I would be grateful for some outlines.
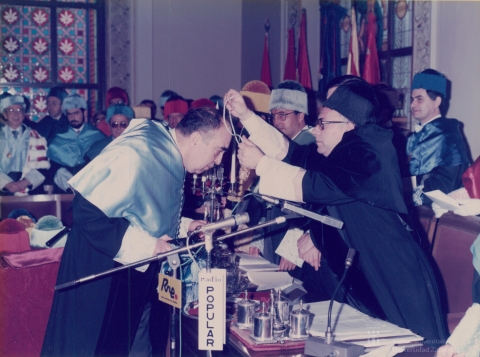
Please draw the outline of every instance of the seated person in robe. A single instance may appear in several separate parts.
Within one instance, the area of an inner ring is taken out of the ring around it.
[[[110,128],[112,135],[104,138],[92,144],[90,148],[87,152],[85,156],[86,160],[89,161],[93,160],[103,149],[115,139],[121,135],[128,126],[130,121],[134,116],[134,112],[128,105],[122,104],[116,104],[109,107],[107,111],[106,120]]]
[[[27,119],[24,124],[37,131],[42,136],[46,138],[48,143],[52,141],[56,134],[66,132],[68,129],[69,123],[66,116],[62,111],[62,105],[63,101],[68,95],[64,88],[58,87],[51,87],[47,96],[47,115],[36,122]]]
[[[188,110],[188,103],[181,97],[177,95],[173,95],[167,100],[165,104],[163,113],[166,121],[171,129],[175,129],[178,124],[184,117]]]
[[[15,195],[40,194],[44,193],[43,188],[41,185],[45,180],[46,170],[50,168],[50,163],[47,157],[47,141],[34,130],[29,128],[23,123],[25,116],[25,102],[24,97],[16,95],[4,97],[0,102],[0,110],[6,119],[6,126],[0,122],[0,195]]]
[[[62,108],[63,112],[67,117],[69,124],[68,131],[61,133],[57,133],[48,148],[47,155],[51,162],[51,172],[55,185],[55,191],[61,193],[65,193],[69,188],[67,181],[87,164],[84,158],[86,153],[90,148],[93,143],[105,137],[100,131],[87,122],[86,117],[87,104],[84,98],[76,94],[72,94],[63,101]]]
[[[461,176],[469,166],[470,161],[464,140],[460,132],[460,122],[455,119],[447,119],[444,115],[444,106],[447,89],[447,79],[440,73],[432,69],[427,69],[415,75],[412,83],[411,104],[412,117],[419,122],[414,126],[414,131],[407,141],[407,154],[409,162],[409,170],[411,175],[416,177],[416,185],[413,196],[413,201],[416,206],[424,204],[430,205],[432,201],[422,193],[436,190],[440,190],[446,194],[462,186]]]

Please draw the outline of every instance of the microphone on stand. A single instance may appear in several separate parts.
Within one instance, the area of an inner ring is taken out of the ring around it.
[[[263,200],[272,204],[276,205],[280,205],[282,211],[288,214],[295,214],[299,217],[304,216],[320,222],[338,229],[342,229],[343,225],[343,222],[333,217],[316,213],[300,207],[287,201],[278,199],[274,197],[267,196],[258,194],[254,194]]]
[[[238,214],[223,220],[207,224],[194,231],[193,233],[204,232],[205,234],[205,249],[207,253],[206,264],[206,268],[207,272],[210,272],[211,266],[211,252],[213,249],[213,233],[217,230],[237,226],[241,224],[249,222],[249,216],[247,212]]]
[[[350,248],[347,254],[344,272],[331,298],[328,311],[328,318],[327,329],[325,333],[325,339],[323,340],[317,337],[309,337],[305,344],[305,349],[304,353],[307,355],[322,357],[332,356],[347,357],[357,357],[364,354],[364,347],[359,345],[352,344],[334,341],[334,338],[331,327],[331,317],[334,299],[336,294],[344,281],[347,274],[348,270],[352,265],[356,253],[355,249]]]
[[[229,227],[237,226],[241,224],[245,224],[249,222],[249,215],[245,212],[246,213],[237,214],[225,219],[221,220],[211,223],[205,225],[195,230],[192,234],[196,233],[205,232],[213,232],[220,229],[231,228]]]

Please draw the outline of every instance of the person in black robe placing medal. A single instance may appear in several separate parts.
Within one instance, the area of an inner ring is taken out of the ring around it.
[[[248,110],[238,92],[231,90],[225,95],[228,110],[240,119],[251,135],[240,144],[238,157],[242,165],[255,170],[260,179],[259,190],[263,194],[311,205],[310,209],[322,214],[327,214],[344,222],[344,229],[335,229],[315,221],[310,224],[311,236],[297,242],[299,256],[317,269],[319,288],[331,295],[343,271],[344,261],[348,248],[354,248],[357,252],[357,258],[344,286],[343,293],[336,298],[372,316],[385,319],[399,326],[407,328],[429,340],[442,341],[446,336],[445,317],[441,310],[436,281],[428,259],[414,238],[413,233],[406,223],[407,208],[403,200],[401,182],[396,153],[392,143],[392,132],[376,125],[378,102],[371,86],[359,78],[336,88],[325,103],[313,133],[316,138],[316,144],[301,146],[287,140],[277,131]]]
[[[189,224],[181,224],[180,214],[183,202],[183,188],[185,171],[199,174],[219,163],[231,140],[230,130],[218,111],[210,108],[190,110],[176,129],[170,131],[159,121],[147,119],[133,119],[126,130],[83,169],[68,182],[76,194],[73,201],[73,226],[66,243],[58,275],[57,285],[105,271],[118,265],[131,263],[170,250],[169,239],[186,236],[187,230],[194,230],[201,222],[189,220]],[[59,357],[163,355],[165,351],[168,325],[168,306],[158,300],[157,287],[159,264],[156,262],[126,270],[55,292],[53,303],[41,355]]]

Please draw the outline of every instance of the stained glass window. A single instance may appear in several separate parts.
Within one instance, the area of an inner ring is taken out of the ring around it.
[[[0,93],[7,91],[12,94],[25,95],[31,103],[28,115],[35,121],[46,115],[46,98],[49,88],[62,85],[69,93],[78,93],[87,99],[90,115],[101,108],[101,104],[98,99],[104,97],[99,95],[104,89],[99,81],[99,73],[104,67],[104,56],[98,54],[99,42],[104,41],[98,34],[104,33],[103,24],[98,17],[104,14],[104,2],[95,0],[63,0],[51,1],[47,0],[29,1],[27,6],[20,6],[21,2],[13,0],[4,0],[0,6],[1,24],[1,36]]]
[[[384,0],[360,0],[354,2],[350,0],[341,0],[340,5],[348,9],[348,17],[340,23],[341,32],[340,41],[340,48],[342,60],[342,70],[345,75],[351,35],[351,28],[352,4],[355,4],[357,29],[360,55],[360,71],[363,72],[368,39],[366,28],[368,24],[368,15],[373,13],[376,23],[376,48],[378,53],[380,68],[380,80],[390,85],[397,91],[399,99],[394,116],[394,121],[406,129],[410,129],[410,90],[412,73],[413,33],[413,4],[411,0],[388,1]]]

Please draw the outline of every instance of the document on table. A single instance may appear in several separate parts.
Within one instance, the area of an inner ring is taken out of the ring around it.
[[[332,313],[332,330],[336,341],[348,342],[361,345],[365,347],[376,347],[394,343],[402,345],[423,340],[423,337],[415,334],[409,330],[379,319],[373,318],[357,310],[346,304],[342,304],[334,302]],[[303,308],[309,310],[313,317],[311,326],[309,331],[312,336],[316,336],[324,338],[327,326],[329,301],[305,304]]]
[[[297,242],[299,238],[303,235],[304,231],[300,229],[296,228],[290,228],[286,233],[284,237],[275,252],[279,255],[300,267],[302,266],[305,261],[298,256],[298,251]]]
[[[257,291],[260,291],[274,289],[281,289],[289,286],[293,283],[293,278],[286,272],[268,272],[252,271],[248,273],[248,278],[250,282],[258,286]]]
[[[459,208],[460,208],[460,206],[456,200],[439,190],[433,190],[435,191],[425,192],[423,193],[434,202],[438,204],[441,208],[451,211],[453,211]]]
[[[236,255],[240,257],[240,259],[238,267],[243,270],[247,272],[256,271],[275,271],[279,269],[278,265],[271,263],[263,257],[259,256],[250,255],[245,253],[236,253]]]

